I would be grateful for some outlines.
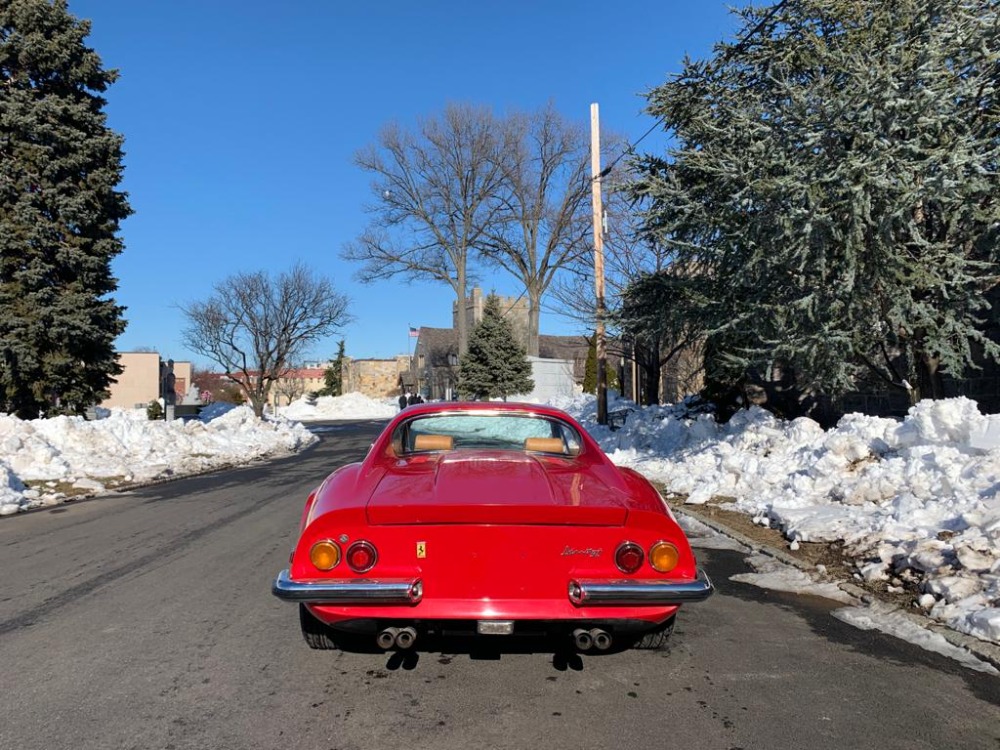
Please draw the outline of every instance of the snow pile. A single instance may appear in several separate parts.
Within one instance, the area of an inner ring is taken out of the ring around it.
[[[853,414],[845,416],[835,428],[825,432],[817,423],[804,417],[787,423],[756,407],[739,413],[727,424],[719,426],[709,414],[695,414],[686,406],[637,408],[617,433],[594,424],[593,397],[582,397],[561,405],[582,420],[617,464],[633,467],[693,503],[703,503],[717,496],[735,501],[727,507],[749,514],[760,523],[776,526],[792,541],[843,541],[864,577],[899,583],[905,580],[918,581],[925,594],[921,602],[931,616],[958,630],[1000,643],[1000,450],[981,437],[995,431],[994,418],[980,414],[974,402],[964,398],[920,402],[903,421]]]
[[[293,402],[287,406],[279,409],[280,415],[288,419],[304,421],[350,419],[387,419],[398,413],[398,405],[388,400],[375,400],[359,393],[349,393],[341,396],[322,396],[317,398],[315,404],[309,404],[304,397]]]
[[[87,493],[104,491],[108,485],[129,484],[243,463],[262,456],[287,453],[299,450],[317,439],[300,424],[281,419],[260,421],[247,406],[226,410],[208,421],[148,421],[138,418],[133,410],[113,410],[106,419],[87,421],[80,417],[62,417],[24,421],[10,415],[0,415],[0,516],[31,508],[61,502],[67,487]]]

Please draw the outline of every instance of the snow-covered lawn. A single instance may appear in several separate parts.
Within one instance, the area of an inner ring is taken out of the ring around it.
[[[807,418],[785,423],[759,408],[739,413],[725,426],[682,405],[640,408],[622,401],[611,406],[633,408],[623,429],[613,432],[597,423],[594,397],[582,396],[553,403],[578,418],[618,464],[633,467],[694,504],[722,496],[733,501],[726,507],[747,513],[759,522],[781,528],[792,546],[801,541],[843,541],[864,578],[908,580],[922,589],[920,605],[929,616],[970,635],[1000,644],[1000,451],[993,436],[1000,432],[1000,417],[980,415],[975,403],[963,398],[918,404],[904,421],[850,414],[828,432]],[[397,413],[396,405],[349,394],[318,399],[314,405],[301,399],[262,423],[245,407],[209,410],[200,421],[147,422],[142,413],[116,411],[97,422],[65,417],[27,421],[0,414],[0,515],[64,501],[66,491],[98,493],[112,487],[191,473],[297,451],[317,440],[298,420],[343,419],[386,419]]]

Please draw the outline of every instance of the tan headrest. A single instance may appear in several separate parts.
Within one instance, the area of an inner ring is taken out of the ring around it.
[[[531,451],[551,453],[565,453],[565,447],[562,438],[547,438],[533,437],[525,439],[524,448],[527,451]]]
[[[452,436],[429,434],[421,434],[414,437],[414,451],[435,451],[439,450],[444,451],[453,449],[454,440]]]

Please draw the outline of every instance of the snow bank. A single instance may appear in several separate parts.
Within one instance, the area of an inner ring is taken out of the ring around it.
[[[348,393],[338,397],[327,396],[317,397],[315,404],[309,404],[304,397],[280,409],[279,414],[288,419],[306,421],[348,419],[387,419],[398,413],[398,407],[393,400],[375,400],[359,393]]]
[[[595,424],[594,397],[580,397],[562,406],[582,420],[616,463],[634,468],[665,485],[668,491],[687,496],[687,503],[703,503],[716,496],[734,500],[730,508],[745,512],[761,523],[779,527],[790,541],[843,541],[867,579],[908,578],[921,581],[927,612],[955,629],[1000,643],[1000,450],[982,437],[995,431],[994,418],[980,414],[975,403],[965,398],[920,402],[902,422],[850,413],[828,432],[808,418],[784,421],[757,407],[739,413],[726,425],[718,425],[710,414],[693,414],[689,405],[636,409],[617,433]]]
[[[113,410],[106,419],[87,421],[80,417],[62,417],[24,421],[10,415],[0,415],[0,516],[65,500],[57,488],[61,484],[89,492],[100,492],[109,484],[142,482],[166,476],[188,474],[232,464],[247,462],[261,456],[288,453],[299,450],[317,439],[300,424],[281,419],[257,420],[248,406],[218,410],[204,421],[149,421],[138,419],[132,410]]]

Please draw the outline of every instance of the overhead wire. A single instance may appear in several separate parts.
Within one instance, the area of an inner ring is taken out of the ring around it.
[[[726,63],[732,55],[739,51],[743,51],[752,38],[757,35],[786,4],[787,0],[780,0],[771,7],[758,23],[735,44],[729,47],[721,58],[720,63]],[[646,132],[634,142],[627,145],[625,149],[605,168],[595,177],[590,178],[594,180],[607,176],[611,171],[623,158],[634,153],[637,146],[656,129],[664,124],[665,116],[661,115]]]

